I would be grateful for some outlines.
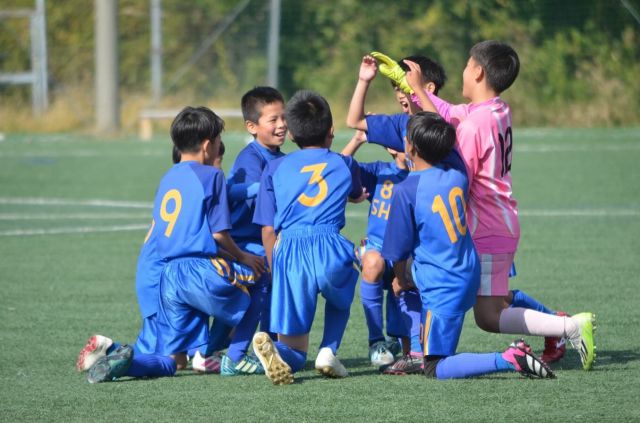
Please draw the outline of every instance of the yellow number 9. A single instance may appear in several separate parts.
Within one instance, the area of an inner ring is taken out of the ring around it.
[[[318,205],[326,198],[328,190],[328,186],[321,173],[327,165],[327,163],[320,163],[318,164],[305,166],[300,171],[301,173],[312,172],[311,178],[309,180],[308,184],[318,184],[318,192],[314,197],[310,197],[303,193],[298,197],[298,201],[302,204],[308,207],[314,207]]]
[[[181,209],[182,204],[182,200],[180,192],[176,189],[172,189],[165,194],[162,201],[160,209],[160,215],[163,221],[168,223],[167,227],[165,230],[164,234],[167,238],[171,235]],[[172,200],[175,202],[175,206],[172,212],[167,212],[167,205],[170,200]]]

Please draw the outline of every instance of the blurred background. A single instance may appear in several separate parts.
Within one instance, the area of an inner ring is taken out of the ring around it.
[[[471,45],[484,39],[499,39],[512,45],[522,59],[519,79],[503,96],[511,103],[517,126],[593,127],[636,126],[640,123],[640,0],[399,0],[387,1],[331,0],[319,1],[275,0],[1,0],[0,5],[0,75],[14,75],[32,69],[34,59],[32,49],[33,27],[27,12],[35,10],[40,2],[44,10],[46,53],[47,106],[34,114],[32,86],[28,84],[11,85],[0,77],[0,132],[26,132],[91,131],[96,129],[96,24],[100,18],[100,2],[114,3],[116,23],[118,133],[137,133],[143,110],[174,110],[186,105],[207,105],[215,109],[238,109],[241,95],[252,87],[274,82],[287,98],[299,89],[313,89],[331,101],[337,128],[344,127],[344,117],[357,77],[361,57],[374,49],[397,59],[417,53],[429,56],[443,64],[449,78],[440,96],[461,103],[461,76]],[[394,112],[398,110],[388,81],[380,76],[374,81],[366,107],[371,112]],[[159,14],[161,42],[152,49],[152,9]],[[152,70],[153,50],[160,61],[161,75]],[[160,119],[152,125],[169,125]],[[275,60],[275,70],[268,67]]]

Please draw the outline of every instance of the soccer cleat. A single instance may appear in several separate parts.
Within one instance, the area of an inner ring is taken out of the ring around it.
[[[405,355],[399,359],[391,366],[386,368],[383,372],[383,374],[390,375],[402,375],[417,374],[422,373],[423,369],[423,357],[414,356],[410,355]]]
[[[545,347],[541,358],[544,362],[548,364],[556,362],[563,358],[566,351],[566,341],[564,337],[544,337],[544,343]],[[560,311],[555,314],[558,316],[569,316],[564,312]]]
[[[594,337],[594,333],[596,329],[595,318],[595,314],[588,312],[584,312],[569,317],[575,322],[578,327],[578,335],[569,339],[572,346],[579,352],[581,361],[583,366],[583,369],[587,371],[591,369],[596,357],[596,347]]]
[[[107,350],[113,345],[113,340],[107,337],[100,335],[93,335],[88,340],[86,344],[80,352],[76,362],[76,369],[80,372],[86,371],[95,364],[97,360],[106,355]]]
[[[348,376],[348,372],[337,357],[334,354],[330,348],[325,347],[320,349],[315,361],[315,369],[324,376],[334,378],[343,378]]]
[[[246,356],[237,362],[235,362],[227,355],[223,355],[220,367],[220,372],[222,376],[235,376],[244,375],[265,374],[264,368],[260,362],[256,357],[246,355]]]
[[[269,335],[265,332],[257,332],[253,338],[253,346],[254,352],[262,365],[266,375],[275,385],[292,384],[294,380],[290,366],[282,359]]]
[[[210,374],[219,374],[221,371],[221,354],[217,352],[213,353],[211,356],[203,357],[197,350],[192,360],[192,370],[197,373]]]
[[[117,348],[115,351],[108,355],[99,358],[91,368],[87,371],[87,381],[92,384],[97,383],[114,380],[125,375],[125,374],[131,365],[134,353],[133,348],[126,344]]]
[[[524,376],[528,377],[549,378],[555,378],[555,375],[545,362],[534,356],[530,347],[523,339],[519,339],[512,342],[507,350],[502,353],[503,358],[514,366],[515,370]]]
[[[395,358],[394,354],[389,350],[388,345],[386,341],[379,341],[372,344],[369,348],[369,357],[372,365],[376,367],[386,366],[391,364],[394,362]]]
[[[399,354],[402,350],[402,346],[398,338],[392,337],[387,337],[386,340],[387,348],[394,356],[394,357]]]

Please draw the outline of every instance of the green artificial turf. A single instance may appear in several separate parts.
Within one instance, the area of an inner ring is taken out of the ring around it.
[[[0,421],[232,421],[631,421],[640,419],[640,307],[640,129],[521,129],[514,134],[513,185],[521,216],[522,236],[516,259],[518,275],[510,283],[553,308],[569,312],[592,311],[597,314],[597,361],[592,372],[583,372],[576,351],[569,350],[564,360],[552,366],[558,375],[556,380],[529,380],[512,373],[467,380],[437,381],[418,376],[382,376],[368,363],[366,327],[358,295],[353,303],[351,318],[338,355],[352,375],[344,380],[325,380],[312,371],[322,327],[322,306],[318,307],[306,370],[296,375],[296,384],[275,387],[263,376],[225,378],[217,375],[200,376],[180,371],[176,377],[152,380],[123,380],[91,386],[74,369],[75,358],[89,335],[97,332],[125,342],[134,342],[140,323],[134,288],[136,258],[150,220],[150,208],[157,183],[170,164],[169,138],[159,135],[147,144],[132,138],[103,140],[75,135],[6,134],[0,148]],[[503,350],[514,337],[485,333],[476,327],[471,314],[467,316],[458,351],[486,352]],[[367,206],[349,204],[344,234],[357,243],[365,232]],[[238,132],[222,135],[227,147],[224,168],[228,170],[247,136]],[[387,160],[389,156],[379,147],[366,145],[356,156],[360,161]],[[351,134],[339,131],[334,149],[338,150]],[[543,340],[529,337],[532,347],[540,353]]]

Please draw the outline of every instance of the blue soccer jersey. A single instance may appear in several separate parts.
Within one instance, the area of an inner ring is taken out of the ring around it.
[[[396,164],[392,162],[384,162],[379,161],[370,163],[359,163],[362,182],[363,185],[370,194],[369,200],[371,204],[369,211],[367,230],[367,237],[369,241],[375,245],[382,246],[383,242],[391,205],[391,201],[395,185],[404,180],[409,173],[408,170],[398,168]]]
[[[378,144],[383,146],[400,152],[404,151],[404,139],[406,135],[407,126],[410,116],[404,113],[399,114],[387,115],[370,115],[366,116],[367,130],[367,141],[371,143]]]
[[[384,258],[394,261],[401,261],[413,256],[413,275],[415,283],[421,293],[423,307],[434,312],[456,314],[463,313],[473,306],[480,280],[479,260],[467,227],[465,216],[466,205],[468,201],[468,181],[464,165],[457,152],[453,151],[447,158],[437,166],[424,170],[412,172],[405,181],[395,187],[389,220],[385,235],[382,252]]]
[[[169,259],[188,256],[197,256],[204,257],[217,255],[218,248],[212,234],[231,228],[225,179],[223,173],[219,169],[192,161],[177,163],[163,176],[159,185],[154,202],[151,234],[155,239],[158,257]]]
[[[272,226],[278,233],[278,241],[273,250],[272,287],[270,328],[273,332],[289,335],[300,335],[310,332],[317,303],[317,294],[321,293],[332,310],[349,310],[351,304],[358,275],[353,266],[354,256],[352,244],[338,232],[345,224],[345,209],[347,197],[356,198],[361,195],[362,189],[357,163],[352,158],[339,155],[326,149],[310,148],[298,151],[270,163],[263,174],[254,218],[254,222],[262,226]]]
[[[236,242],[241,246],[248,244],[262,245],[261,236],[261,227],[252,222],[255,209],[255,199],[258,192],[257,187],[264,169],[269,162],[285,155],[279,150],[273,151],[263,146],[254,140],[239,153],[231,169],[227,183],[232,228],[230,233]]]
[[[347,197],[356,198],[360,196],[362,188],[357,162],[350,157],[346,157],[322,148],[307,148],[293,153],[269,163],[263,174],[253,222],[261,226],[273,226],[276,232],[287,229],[304,228],[320,225],[331,225],[341,229],[345,223],[345,209]]]

